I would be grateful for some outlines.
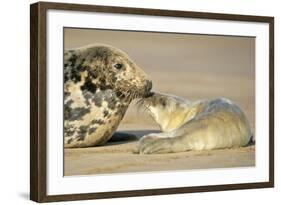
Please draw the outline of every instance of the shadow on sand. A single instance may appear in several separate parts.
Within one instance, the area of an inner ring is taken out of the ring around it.
[[[105,144],[101,146],[117,145],[122,144],[124,144],[130,142],[139,140],[142,136],[152,133],[158,133],[161,131],[157,130],[123,130],[115,132],[111,139]]]

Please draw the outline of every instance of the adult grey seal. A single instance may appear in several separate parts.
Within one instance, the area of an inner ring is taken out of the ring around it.
[[[243,111],[235,103],[228,99],[222,98],[192,102],[176,96],[157,93],[151,94],[151,96],[140,101],[140,104],[144,106],[152,117],[160,127],[162,133],[153,133],[142,137],[139,143],[139,152],[143,154],[181,152],[191,150],[210,150],[214,149],[238,147],[247,145],[251,139],[252,134],[251,132],[250,125]]]
[[[152,83],[144,72],[130,59],[126,53],[116,48],[105,45],[93,45],[86,47],[65,51],[64,56],[64,146],[68,148],[79,147],[86,147],[100,145],[106,142],[110,139],[117,128],[125,113],[131,101],[136,98],[140,98],[146,96],[152,87]]]

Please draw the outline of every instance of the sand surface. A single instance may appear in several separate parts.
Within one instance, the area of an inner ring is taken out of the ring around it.
[[[76,175],[103,174],[116,173],[120,173],[152,171],[183,170],[214,168],[246,167],[255,166],[255,146],[251,145],[242,148],[206,151],[191,151],[179,153],[160,154],[150,155],[141,155],[136,153],[138,140],[138,139],[134,140],[131,140],[120,142],[109,143],[104,146],[90,148],[72,149],[65,149],[65,176]],[[141,136],[144,134],[153,132],[153,130],[149,130],[145,131],[127,131],[133,133]]]
[[[255,132],[255,56],[255,38],[213,36],[195,35],[165,34],[134,32],[127,33],[90,30],[68,29],[65,33],[65,48],[72,48],[95,43],[103,43],[112,45],[126,51],[137,64],[149,75],[153,82],[153,90],[158,92],[171,93],[192,100],[206,99],[220,97],[226,97],[236,102],[244,111],[250,122],[254,134]],[[65,149],[64,168],[65,175],[78,175],[129,172],[156,171],[232,167],[255,166],[255,146],[253,145],[244,148],[219,150],[197,152],[193,151],[171,154],[149,155],[142,155],[134,154],[137,144],[137,140],[111,143],[98,147],[74,149]],[[124,118],[119,126],[118,130],[136,134],[138,138],[145,134],[157,131],[158,127],[147,114],[137,110],[136,106],[132,102]]]

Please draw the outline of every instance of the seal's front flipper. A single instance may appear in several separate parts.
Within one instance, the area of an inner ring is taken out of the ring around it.
[[[111,138],[110,138],[108,142],[116,142],[127,141],[131,141],[139,139],[136,136],[136,135],[129,133],[119,132],[115,132]]]
[[[173,138],[169,137],[170,136],[166,134],[168,133],[152,133],[142,137],[139,142],[138,148],[139,152],[139,154],[158,154],[169,153],[174,152],[173,147]]]

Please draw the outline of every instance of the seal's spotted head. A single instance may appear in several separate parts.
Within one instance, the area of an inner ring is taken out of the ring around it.
[[[152,84],[148,77],[125,53],[118,49],[109,46],[99,45],[95,45],[73,50],[69,50],[64,53],[64,119],[65,143],[66,147],[83,147],[99,145],[105,143],[112,135],[117,128],[125,113],[131,101],[135,98],[139,98],[147,96],[152,86]]]
[[[108,47],[100,46],[102,47],[98,47],[97,51],[103,53],[101,54],[105,57],[101,60],[104,61],[106,66],[103,73],[108,75],[103,77],[107,79],[109,84],[115,89],[125,95],[127,95],[133,98],[138,97],[143,97],[148,94],[152,87],[152,83],[142,69],[141,69],[129,58],[127,54],[116,48]]]
[[[100,45],[93,46],[79,49],[80,50],[75,50],[75,53],[67,52],[64,56],[69,59],[64,61],[71,62],[72,72],[68,75],[64,75],[68,78],[71,78],[75,81],[79,81],[84,80],[85,82],[84,87],[81,88],[90,89],[93,93],[97,89],[103,90],[110,89],[114,90],[117,95],[125,97],[131,100],[135,98],[142,97],[146,96],[152,88],[152,84],[147,75],[129,58],[127,54],[116,48],[110,46]],[[76,70],[72,68],[76,66]]]

